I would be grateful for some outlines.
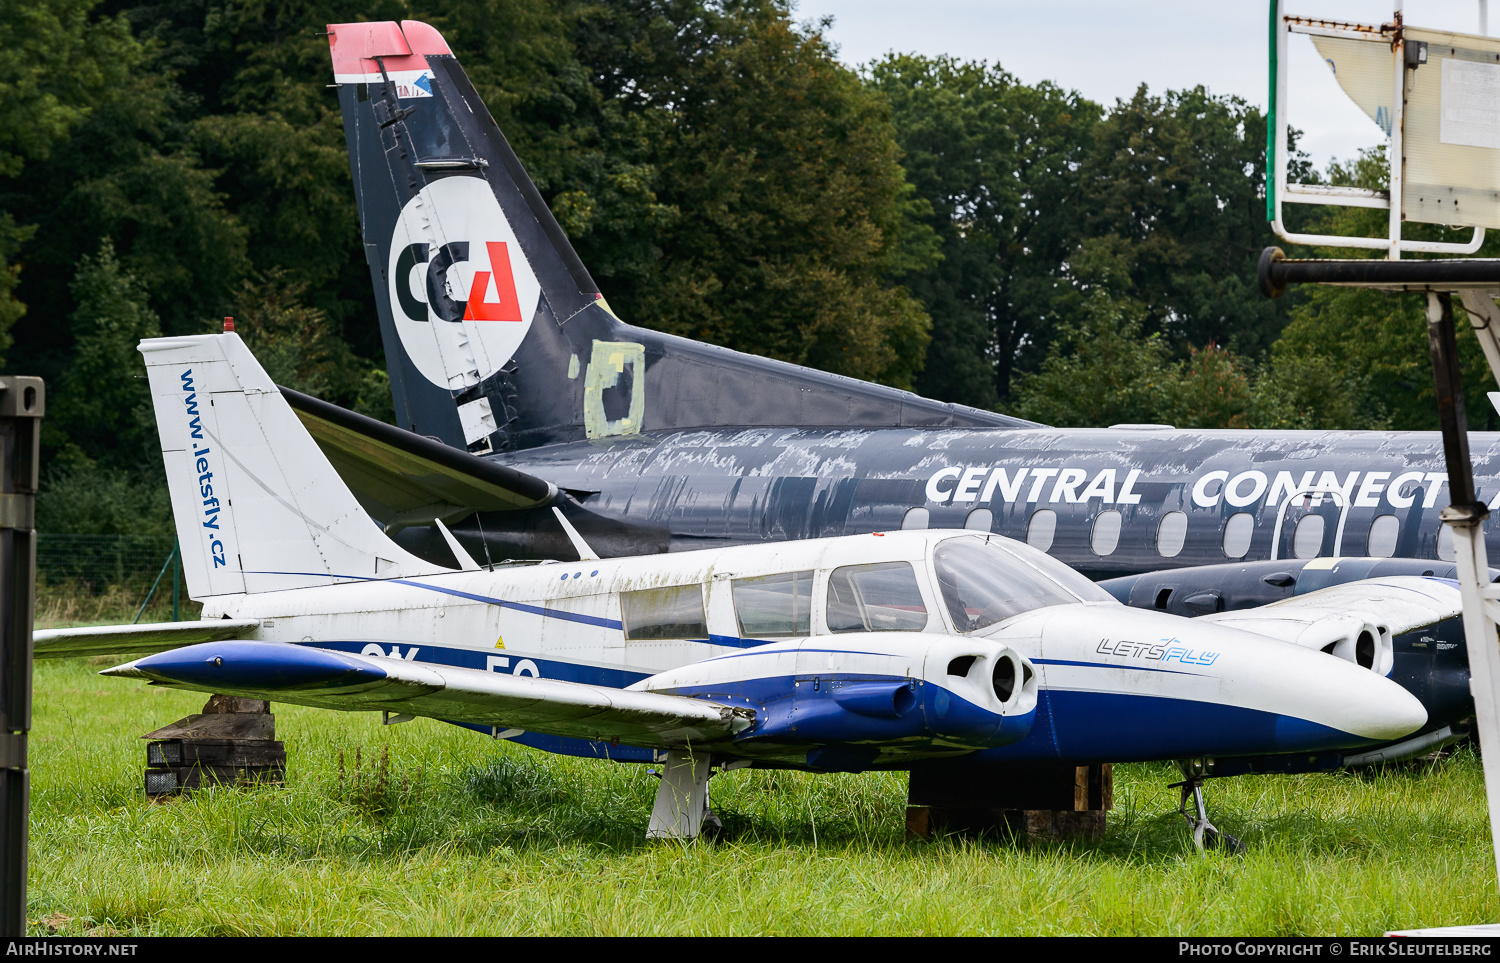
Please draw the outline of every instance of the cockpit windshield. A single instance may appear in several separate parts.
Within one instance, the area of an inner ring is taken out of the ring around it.
[[[1114,601],[1112,596],[1081,575],[1043,553],[1019,543],[1003,544],[991,537],[961,536],[941,541],[934,552],[934,564],[943,599],[959,632],[974,631],[1020,613],[1047,606],[1085,601]]]

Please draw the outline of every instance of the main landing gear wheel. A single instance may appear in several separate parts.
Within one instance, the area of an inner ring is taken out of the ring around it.
[[[1245,844],[1236,837],[1218,830],[1207,818],[1203,790],[1203,781],[1208,766],[1201,760],[1191,760],[1178,763],[1185,777],[1183,781],[1171,784],[1169,788],[1181,788],[1179,812],[1188,821],[1194,845],[1200,852],[1210,849],[1241,856],[1246,850]],[[1195,803],[1196,817],[1188,812],[1188,803],[1190,799]]]

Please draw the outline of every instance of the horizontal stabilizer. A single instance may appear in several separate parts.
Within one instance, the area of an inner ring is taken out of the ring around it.
[[[157,653],[192,644],[247,637],[260,626],[257,620],[210,620],[164,623],[78,627],[34,631],[34,657],[40,659],[114,654],[118,655]]]
[[[224,641],[189,646],[102,671],[106,675],[142,678],[175,687],[338,710],[402,713],[451,721],[599,741],[618,741],[647,748],[670,748],[725,741],[752,722],[746,711],[691,698],[338,652],[279,642]]]
[[[539,507],[554,500],[559,490],[547,481],[479,457],[424,436],[393,426],[282,386],[281,391],[299,419],[367,512],[389,528],[427,524],[438,518],[453,520],[480,511],[504,511]]]

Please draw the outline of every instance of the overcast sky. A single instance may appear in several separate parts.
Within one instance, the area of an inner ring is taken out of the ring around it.
[[[997,62],[1024,82],[1052,81],[1106,105],[1131,96],[1142,81],[1154,92],[1204,85],[1214,94],[1238,96],[1265,109],[1267,89],[1268,3],[1264,0],[1150,0],[1144,3],[1062,0],[1024,2],[997,0],[796,0],[795,15],[799,20],[835,17],[828,37],[839,47],[841,60],[853,66],[896,51]],[[1382,142],[1380,130],[1343,94],[1305,36],[1290,37],[1290,122],[1307,133],[1303,145],[1320,167],[1333,157],[1352,157],[1358,148]],[[1479,0],[1406,0],[1405,20],[1413,25],[1477,33]],[[1285,0],[1286,13],[1374,23],[1390,19],[1392,3],[1367,0]],[[1490,33],[1500,33],[1500,0],[1493,0]]]

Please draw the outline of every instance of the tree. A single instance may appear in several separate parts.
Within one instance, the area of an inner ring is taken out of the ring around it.
[[[622,152],[650,172],[651,196],[671,213],[657,218],[649,241],[658,254],[646,275],[628,258],[603,259],[626,270],[621,275],[599,277],[614,307],[634,323],[853,376],[909,387],[923,360],[929,319],[919,303],[891,280],[892,273],[933,259],[929,230],[915,222],[886,105],[835,59],[820,34],[793,26],[786,5],[765,0],[726,0],[720,3],[621,0],[579,20],[579,57],[611,106],[600,128],[614,135],[645,137],[644,147]],[[588,232],[579,245],[590,256]]]
[[[1264,188],[1266,120],[1259,110],[1234,97],[1213,97],[1202,87],[1151,98],[1143,85],[1129,102],[1118,102],[1098,127],[1081,183],[1088,211],[1087,236],[1114,235],[1130,243],[1132,290],[1147,310],[1146,330],[1166,333],[1184,354],[1186,346],[1217,342],[1237,352],[1261,358],[1279,334],[1297,297],[1270,301],[1259,294],[1255,274],[1258,255],[1276,240],[1265,220]]]
[[[159,321],[147,304],[143,288],[123,267],[106,241],[96,255],[84,259],[71,286],[78,306],[72,320],[78,334],[76,352],[65,375],[51,386],[43,441],[46,470],[37,508],[40,531],[121,534],[153,534],[172,531],[153,407],[145,378],[121,374],[140,371],[139,340],[161,335]]]
[[[139,60],[139,50],[122,18],[91,20],[90,13],[99,0],[10,0],[0,7],[0,35],[6,39],[0,47],[0,181],[19,179],[28,161],[45,160],[89,114],[95,99],[121,81]],[[0,210],[0,352],[11,346],[10,328],[26,313],[26,304],[14,294],[21,278],[20,254],[37,226],[20,223],[9,209]]]
[[[1145,423],[1170,424],[1182,428],[1246,428],[1252,404],[1252,381],[1242,361],[1228,351],[1212,345],[1192,351],[1187,359],[1175,359],[1164,335],[1142,333],[1146,309],[1133,299],[1116,297],[1105,287],[1095,287],[1084,296],[1078,323],[1063,325],[1039,371],[1017,375],[1013,410],[1020,416],[1061,427],[1101,427],[1114,424]]]
[[[902,279],[933,316],[933,338],[919,390],[940,399],[991,408],[1009,394],[1014,373],[1039,364],[1051,339],[1050,305],[1067,257],[1078,242],[1083,213],[1078,192],[1078,169],[1084,160],[1102,109],[1076,94],[1048,84],[1025,86],[996,66],[894,54],[868,68],[868,81],[890,102],[909,177],[929,211],[924,219],[940,240],[942,259],[928,266],[917,263]]]

